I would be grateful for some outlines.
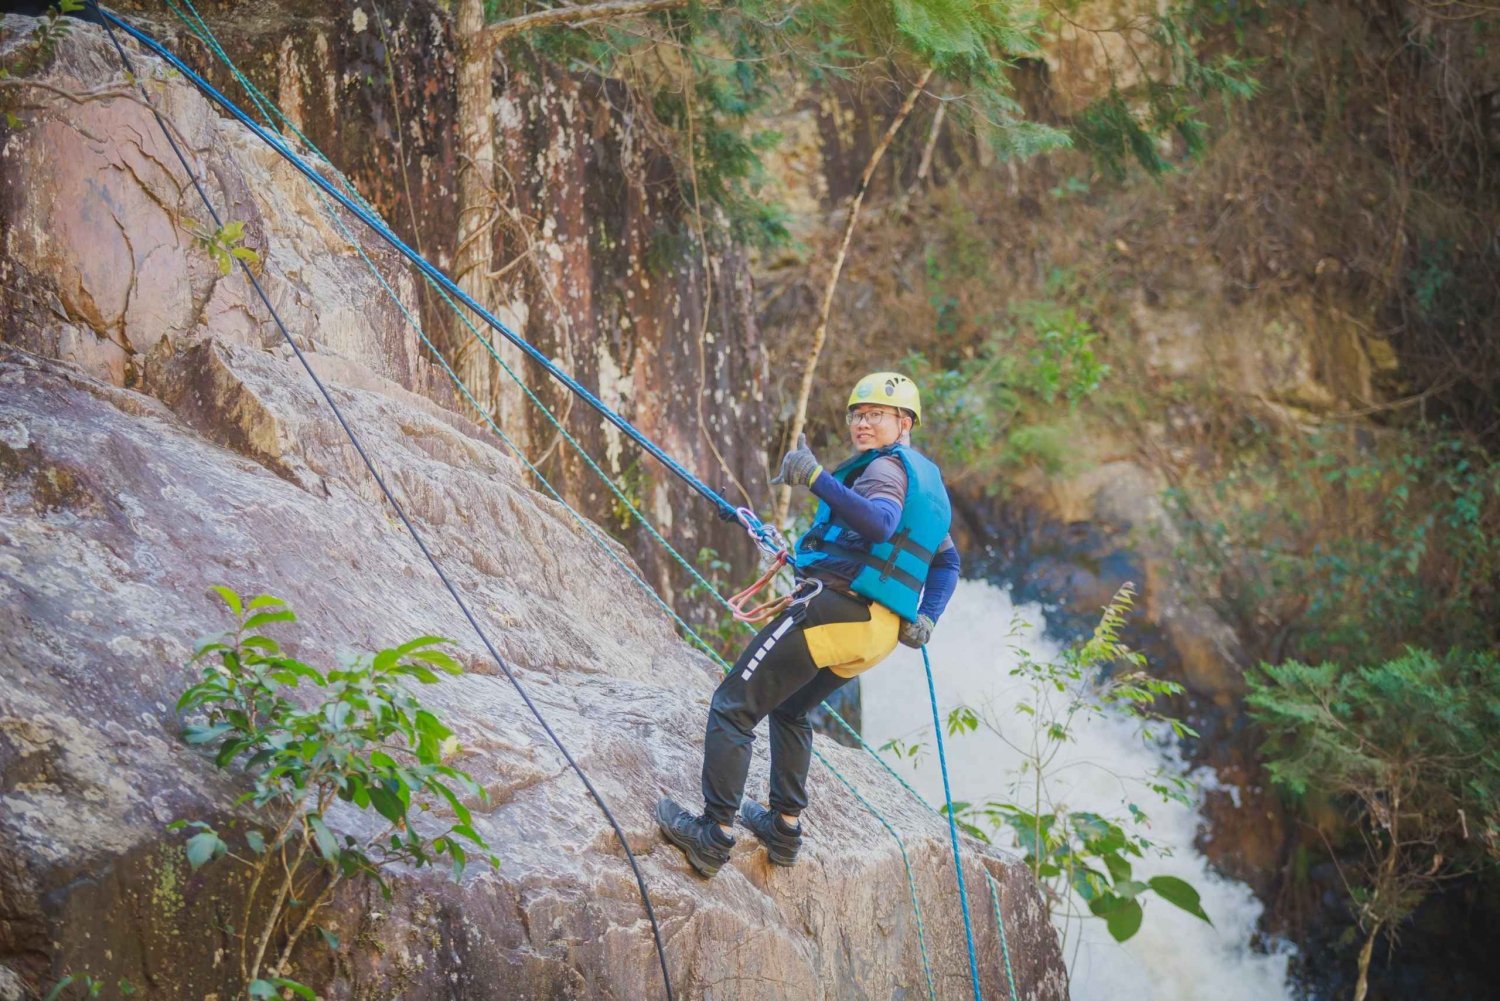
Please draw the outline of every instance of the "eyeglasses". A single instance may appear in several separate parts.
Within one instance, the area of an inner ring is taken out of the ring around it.
[[[880,427],[887,418],[894,418],[899,416],[896,412],[887,410],[870,410],[868,411],[846,411],[846,424],[851,427],[860,423],[866,424],[872,427]]]

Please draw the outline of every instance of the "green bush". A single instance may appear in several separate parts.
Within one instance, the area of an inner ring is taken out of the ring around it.
[[[1100,388],[1111,369],[1093,350],[1099,335],[1075,309],[1050,301],[1024,301],[1011,305],[1006,318],[971,356],[946,369],[918,353],[903,358],[899,366],[923,387],[924,412],[923,443],[954,475],[996,486],[1005,482],[1005,473],[1032,466],[1054,475],[1067,466],[1077,436],[1072,426],[1079,407]]]
[[[1180,694],[1182,686],[1146,674],[1144,657],[1121,642],[1119,634],[1133,599],[1133,588],[1126,584],[1106,608],[1091,638],[1066,650],[1059,661],[1037,661],[1025,653],[1010,673],[1026,683],[1026,696],[1015,707],[1032,721],[1029,728],[1002,724],[983,709],[961,706],[951,711],[946,726],[952,738],[984,728],[1023,756],[1007,799],[953,804],[955,818],[968,833],[988,843],[1003,831],[1022,853],[1055,916],[1075,917],[1080,903],[1089,915],[1102,919],[1117,942],[1135,935],[1145,918],[1141,902],[1151,893],[1207,922],[1197,890],[1180,878],[1165,875],[1136,879],[1131,859],[1167,854],[1142,834],[1149,817],[1138,804],[1128,803],[1129,816],[1108,817],[1095,812],[1069,809],[1055,790],[1059,754],[1074,740],[1076,727],[1086,718],[1108,716],[1130,719],[1144,739],[1149,731],[1196,737],[1191,727],[1153,707],[1158,698]],[[1137,779],[1164,801],[1188,802],[1189,784],[1180,773],[1164,768]],[[919,758],[923,748],[894,742],[888,746],[900,757]]]
[[[265,628],[297,619],[281,599],[263,594],[247,602],[229,588],[214,587],[234,618],[233,630],[198,647],[193,663],[202,664],[201,680],[182,693],[176,709],[188,717],[182,739],[212,752],[216,766],[243,775],[250,787],[238,801],[256,808],[255,820],[236,837],[202,820],[177,820],[169,828],[193,830],[184,849],[193,870],[225,857],[247,870],[248,882],[240,920],[232,929],[240,944],[238,962],[244,989],[251,998],[277,997],[284,988],[311,999],[315,992],[286,976],[293,951],[306,932],[316,928],[326,945],[337,949],[338,938],[313,922],[344,880],[369,879],[390,895],[383,873],[393,865],[427,866],[446,859],[457,879],[473,849],[497,865],[461,796],[483,797],[483,790],[465,773],[445,762],[458,750],[453,733],[413,695],[410,684],[431,684],[462,671],[438,637],[426,636],[359,658],[341,669],[320,670],[285,654]],[[336,836],[325,817],[339,802],[377,815],[383,823],[369,837]],[[440,803],[452,810],[452,823],[421,820]]]
[[[1500,639],[1500,464],[1463,439],[1426,430],[1375,434],[1356,428],[1329,427],[1300,440],[1251,435],[1225,469],[1212,470],[1210,482],[1190,480],[1167,494],[1168,504],[1188,531],[1179,554],[1186,571],[1252,634],[1278,636],[1280,647],[1264,658],[1372,662],[1398,655],[1407,644],[1482,649]]]
[[[1452,653],[1443,658],[1422,649],[1408,649],[1402,655],[1373,665],[1346,668],[1332,663],[1263,665],[1250,675],[1249,712],[1266,732],[1265,759],[1273,781],[1296,799],[1317,795],[1344,807],[1357,834],[1341,867],[1355,918],[1366,937],[1359,955],[1357,996],[1362,996],[1374,943],[1383,932],[1391,938],[1427,895],[1445,881],[1500,863],[1500,746],[1493,737],[1500,728],[1500,660],[1493,654]]]

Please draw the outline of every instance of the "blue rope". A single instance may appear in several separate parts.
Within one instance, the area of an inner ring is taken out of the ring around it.
[[[536,348],[508,327],[466,293],[446,275],[405,243],[378,218],[337,189],[286,146],[278,136],[265,130],[189,66],[149,35],[135,28],[101,7],[101,15],[172,66],[228,114],[264,141],[296,169],[343,206],[416,267],[588,404],[716,507],[725,520],[736,520],[738,509],[676,461],[629,422],[565,372]],[[762,540],[767,529],[758,519],[752,519],[752,532]]]
[[[413,252],[380,222],[376,221],[375,212],[329,159],[271,102],[243,75],[224,51],[190,0],[184,0],[197,24],[190,22],[175,2],[168,1],[174,12],[199,39],[204,42],[227,67],[245,89],[269,123],[273,113],[284,122],[301,141],[332,169],[352,198],[358,200],[358,206],[331,188],[316,174],[312,172],[292,153],[275,141],[222,95],[159,45],[140,32],[109,14],[104,14],[129,34],[166,59],[237,119],[274,147],[306,176],[313,180],[321,191],[330,195],[416,264],[426,279],[454,311],[511,379],[515,381],[619,499],[623,500],[647,530],[694,578],[728,608],[728,603],[706,579],[663,537],[588,454],[548,408],[498,354],[491,343],[457,307],[447,293],[450,288],[468,305],[506,336],[592,405],[685,480],[720,506],[721,510],[733,510],[723,499],[704,486],[637,432],[585,390],[564,374],[492,316],[479,307],[448,280]],[[473,397],[471,393],[383,277],[360,245],[320,194],[323,207],[342,235],[356,250],[428,349],[433,353],[458,390],[513,453],[517,455],[549,493],[562,504],[589,532],[626,572],[635,581],[647,591],[687,635],[715,659],[725,672],[732,667],[633,570],[621,560],[599,536],[598,530],[581,517],[496,423],[486,410]],[[886,829],[896,841],[902,858],[910,897],[913,905],[929,998],[935,999],[935,991],[925,937],[925,928],[909,858],[903,839],[889,823],[821,753],[815,752],[817,758],[845,787]],[[825,703],[824,707],[833,719],[849,733],[917,800],[930,808],[925,799],[890,766],[841,716]],[[969,933],[971,972],[975,969],[971,930]],[[758,520],[753,520],[752,530],[759,536],[761,527]],[[968,910],[966,899],[963,903],[967,932],[968,928]],[[960,870],[959,879],[962,893],[962,874]]]
[[[942,728],[929,656],[925,644],[921,649],[928,687],[943,785],[950,838],[965,929],[969,965],[975,1001],[982,1001],[977,959],[960,852],[942,733]]]
[[[702,589],[730,611],[734,609],[718,591],[661,533],[588,453],[549,408],[499,354],[490,340],[485,337],[438,283],[424,272],[423,276],[496,363],[510,377],[611,492],[627,508],[649,534]],[[221,46],[191,0],[182,0],[192,15],[191,22],[173,0],[167,0],[171,9],[231,72],[270,123],[274,116],[333,172],[346,192],[373,216],[376,212],[329,158],[300,129],[241,72]],[[338,216],[323,202],[330,219],[356,251],[429,350],[436,356],[461,393],[555,498],[572,510],[570,506],[499,428],[462,382],[421,327]],[[826,701],[820,705],[827,715],[880,765],[905,790],[925,808],[935,808]],[[661,603],[696,642],[706,650],[712,649],[656,595],[652,586],[626,566],[626,572]],[[752,634],[756,627],[746,624]]]

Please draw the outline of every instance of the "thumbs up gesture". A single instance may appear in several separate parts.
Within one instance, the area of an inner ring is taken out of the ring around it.
[[[805,434],[801,434],[798,439],[796,448],[786,453],[782,459],[778,475],[771,480],[771,484],[781,484],[811,487],[812,483],[823,470],[823,468],[807,445]]]

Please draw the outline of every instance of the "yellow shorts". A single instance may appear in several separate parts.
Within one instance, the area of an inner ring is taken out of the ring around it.
[[[869,602],[869,620],[828,623],[804,627],[803,634],[810,655],[818,667],[827,668],[840,677],[852,678],[874,666],[890,654],[898,641],[900,619],[896,614],[877,602]]]

